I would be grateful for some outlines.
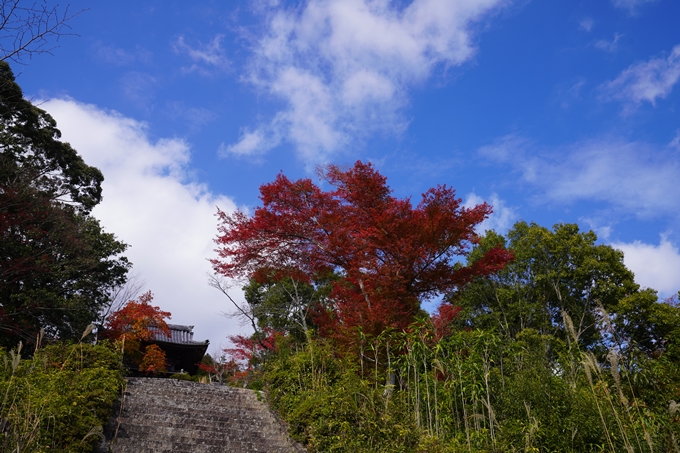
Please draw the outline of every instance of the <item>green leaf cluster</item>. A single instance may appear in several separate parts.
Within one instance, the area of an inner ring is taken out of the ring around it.
[[[633,273],[624,266],[622,252],[611,247],[596,243],[598,237],[591,231],[582,233],[576,224],[556,224],[552,230],[532,223],[519,222],[508,232],[507,239],[492,231],[487,233],[467,260],[474,263],[485,250],[500,244],[514,251],[515,259],[495,275],[477,279],[462,290],[450,296],[453,303],[462,307],[461,322],[470,327],[496,331],[508,338],[513,338],[524,329],[532,328],[543,334],[554,335],[568,342],[571,338],[564,320],[564,314],[569,315],[578,342],[582,347],[607,349],[599,324],[601,310],[611,311],[624,297],[636,293],[640,287],[635,283]]]

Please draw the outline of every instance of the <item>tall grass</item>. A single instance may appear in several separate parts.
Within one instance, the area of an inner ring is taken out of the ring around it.
[[[510,341],[488,331],[461,331],[438,339],[426,321],[415,325],[407,332],[387,332],[376,339],[365,339],[357,357],[336,357],[331,345],[316,340],[299,349],[283,347],[267,366],[263,375],[273,404],[289,422],[295,438],[308,444],[310,451],[417,452],[675,452],[680,434],[679,405],[669,399],[659,406],[638,395],[641,386],[657,386],[661,375],[649,364],[630,364],[614,349],[598,360],[593,352],[579,349],[577,341],[565,341],[527,329]]]
[[[15,349],[3,353],[3,366],[0,370],[0,390],[2,397],[0,408],[0,451],[13,453],[53,451],[90,452],[102,433],[102,427],[109,419],[123,382],[120,355],[107,344],[92,345],[83,343],[74,344],[54,344],[35,349],[29,359],[21,356],[26,353],[20,343]]]

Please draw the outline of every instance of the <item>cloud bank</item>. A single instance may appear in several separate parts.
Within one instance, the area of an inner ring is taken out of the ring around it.
[[[493,162],[509,165],[525,184],[540,188],[539,200],[543,202],[558,202],[567,204],[579,201],[592,201],[605,202],[620,213],[647,218],[669,215],[676,218],[680,210],[680,188],[676,182],[676,175],[680,174],[680,157],[672,145],[660,146],[643,142],[632,142],[617,138],[605,137],[577,143],[557,149],[546,150],[526,139],[515,135],[509,135],[498,139],[495,143],[480,148],[479,153]]]
[[[104,173],[103,194],[105,200],[92,211],[107,230],[131,246],[125,254],[134,265],[134,270],[155,294],[155,304],[172,313],[172,323],[195,325],[195,338],[201,340],[209,338],[214,347],[226,342],[225,337],[241,330],[234,322],[218,315],[230,309],[225,298],[212,288],[208,287],[206,273],[210,271],[210,266],[206,259],[214,255],[212,238],[216,235],[215,205],[228,212],[234,209],[234,203],[227,197],[213,193],[204,185],[187,178],[191,154],[189,145],[181,139],[162,139],[154,142],[149,138],[144,124],[123,116],[69,99],[55,99],[40,105],[56,119],[64,140],[70,142],[88,164],[98,167]]]
[[[503,4],[506,0],[415,0],[405,7],[386,0],[309,0],[297,9],[280,7],[268,16],[266,35],[255,44],[249,72],[245,79],[264,93],[283,101],[284,106],[269,122],[243,129],[239,142],[222,146],[221,153],[248,156],[261,154],[284,142],[292,144],[306,163],[323,162],[335,153],[371,133],[399,134],[407,125],[400,112],[408,103],[407,89],[426,80],[437,68],[459,65],[469,60],[475,53],[472,25]]]
[[[635,274],[636,282],[645,287],[656,289],[664,297],[672,296],[680,290],[680,250],[662,236],[658,246],[637,241],[630,243],[616,243],[610,244],[615,248],[624,251],[624,262]]]
[[[568,205],[577,201],[593,201],[607,203],[605,216],[579,219],[595,229],[600,237],[606,240],[611,232],[611,225],[601,224],[602,219],[612,219],[612,211],[621,216],[637,216],[643,218],[680,218],[680,188],[676,182],[680,169],[680,157],[672,142],[664,147],[641,142],[630,142],[613,138],[602,138],[579,143],[557,149],[546,150],[527,139],[513,135],[508,135],[479,150],[480,154],[495,162],[510,166],[522,182],[539,190],[538,199],[543,203],[557,203]],[[637,282],[643,286],[658,290],[662,296],[670,296],[680,290],[680,251],[665,236],[658,246],[637,241],[631,243],[615,242],[612,246],[623,251],[625,255],[624,262],[635,274]]]

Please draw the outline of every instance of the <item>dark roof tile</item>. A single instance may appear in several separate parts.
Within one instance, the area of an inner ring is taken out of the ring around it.
[[[208,343],[208,341],[193,341],[193,326],[171,324],[167,324],[170,330],[170,336],[168,336],[158,328],[152,327],[150,328],[154,335],[153,341],[156,341],[169,343],[193,345],[203,345]]]

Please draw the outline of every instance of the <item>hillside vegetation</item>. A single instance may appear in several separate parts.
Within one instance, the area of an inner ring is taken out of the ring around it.
[[[370,165],[359,162],[346,171],[332,166],[320,171],[332,188],[326,192],[309,180],[291,181],[280,175],[275,182],[261,187],[263,205],[252,213],[223,214],[218,239],[220,258],[212,262],[218,275],[250,279],[244,289],[246,302],[236,307],[256,331],[251,337],[233,337],[234,346],[212,370],[238,383],[266,389],[273,407],[289,422],[292,436],[317,452],[680,452],[680,310],[677,297],[661,300],[653,289],[640,288],[624,264],[622,252],[598,243],[594,232],[582,232],[575,224],[557,224],[551,229],[524,222],[516,223],[505,236],[489,231],[479,236],[475,230],[491,209],[485,204],[466,209],[447,186],[430,190],[418,205],[392,196],[385,179]],[[420,306],[435,300],[437,309],[428,314]],[[214,284],[229,296],[228,287],[216,277]]]
[[[90,452],[103,434],[103,429],[113,414],[114,404],[120,394],[123,383],[120,352],[107,343],[95,345],[89,344],[55,343],[33,351],[31,359],[22,358],[22,347],[16,348],[7,353],[3,353],[3,363],[0,367],[0,428],[0,452]]]
[[[319,184],[308,178],[292,181],[282,174],[260,188],[262,205],[253,211],[218,212],[217,258],[211,260],[215,273],[210,283],[224,293],[255,332],[250,337],[236,336],[223,357],[206,359],[200,368],[212,378],[267,390],[272,405],[290,425],[291,434],[316,452],[680,452],[680,310],[677,297],[661,299],[653,289],[641,288],[624,264],[622,252],[597,242],[596,235],[573,224],[556,224],[552,229],[520,221],[504,235],[480,229],[493,210],[487,203],[466,207],[450,186],[437,186],[426,191],[418,202],[393,196],[386,179],[372,165],[358,161],[349,169],[331,165],[318,169]],[[110,414],[121,383],[121,359],[148,373],[164,373],[165,357],[158,348],[142,344],[151,337],[150,328],[166,330],[167,313],[151,305],[151,292],[121,305],[130,263],[121,255],[128,246],[104,231],[90,211],[101,201],[102,172],[90,166],[64,141],[51,116],[25,99],[8,64],[0,61],[0,346],[5,349],[0,378],[0,447],[5,451],[90,451]],[[121,342],[115,347],[81,343],[96,324],[98,336]],[[238,303],[229,293],[233,281],[245,281],[245,303]],[[20,346],[30,344],[30,355]]]

